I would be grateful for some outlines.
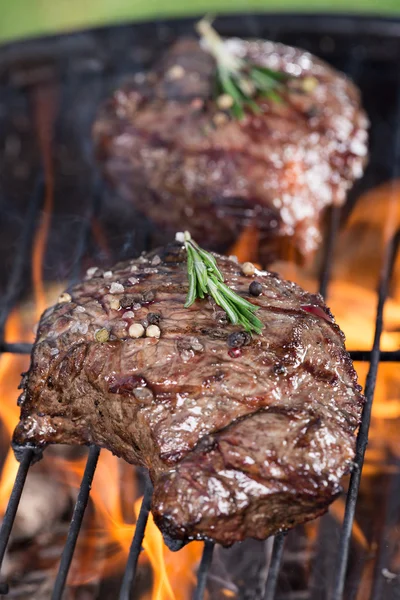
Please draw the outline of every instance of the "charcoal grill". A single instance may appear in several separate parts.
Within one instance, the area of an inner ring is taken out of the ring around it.
[[[71,283],[78,279],[84,266],[104,258],[94,243],[91,223],[105,213],[110,217],[110,201],[116,207],[119,201],[102,183],[91,153],[90,128],[99,102],[127,76],[146,68],[179,35],[193,31],[193,19],[183,19],[121,26],[15,43],[3,47],[0,56],[0,121],[4,139],[18,131],[23,141],[24,176],[12,172],[12,160],[5,151],[1,156],[3,167],[0,179],[0,213],[4,218],[0,251],[14,258],[0,278],[4,291],[0,300],[0,352],[30,353],[30,345],[21,342],[9,343],[4,340],[4,328],[7,317],[27,287],[27,266],[32,249],[32,240],[46,193],[54,186],[57,201],[49,241],[57,250],[46,258],[45,271],[64,278],[67,274]],[[253,15],[229,16],[218,19],[217,27],[221,34],[272,39],[307,49],[349,74],[362,90],[366,108],[372,120],[370,165],[364,178],[353,190],[344,210],[333,209],[326,234],[320,278],[320,292],[327,295],[336,235],[340,222],[351,209],[361,192],[400,175],[400,72],[398,68],[400,53],[400,21],[393,19],[308,15]],[[378,287],[374,342],[370,351],[353,351],[352,359],[370,362],[365,391],[367,400],[358,437],[355,465],[349,484],[344,520],[335,552],[335,564],[330,580],[316,591],[292,597],[333,600],[356,598],[357,582],[349,576],[348,564],[352,529],[366,446],[379,361],[399,362],[400,351],[380,352],[384,308],[400,237],[398,230],[387,242]],[[62,598],[101,448],[91,446],[54,587],[53,600]],[[118,258],[136,254],[158,241],[149,223],[141,217],[139,225],[132,208],[124,218],[108,223],[112,249]],[[32,105],[41,93],[47,98],[56,89],[58,110],[47,143],[55,164],[55,180],[50,182],[47,161],[38,160],[37,131],[29,120],[21,120],[16,113],[30,116]],[[35,448],[22,448],[19,453],[20,466],[0,531],[0,566],[3,560],[29,469],[38,457]],[[134,588],[136,569],[150,506],[152,487],[148,480],[119,595],[120,600],[128,600]],[[284,531],[275,538],[263,598],[267,600],[290,597],[279,583],[286,536]],[[370,600],[400,598],[400,578],[388,583],[382,574],[387,548],[383,539],[379,549]],[[201,600],[204,596],[214,548],[211,542],[205,542],[194,599]],[[396,499],[390,506],[390,519],[396,511],[400,514],[400,502]],[[8,586],[4,581],[0,586],[0,594],[8,595]],[[384,533],[393,521],[385,522]],[[69,208],[57,212],[58,205]],[[11,246],[16,251],[5,253]]]

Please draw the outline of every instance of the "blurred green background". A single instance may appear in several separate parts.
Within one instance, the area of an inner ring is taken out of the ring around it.
[[[323,11],[388,15],[400,13],[400,0],[196,0],[0,0],[0,41],[75,29],[138,19],[148,19],[159,17],[213,13],[236,12],[248,10],[267,11],[281,11],[285,10],[302,11]]]

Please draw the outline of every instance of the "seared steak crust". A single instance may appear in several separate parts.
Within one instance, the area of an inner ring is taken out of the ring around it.
[[[320,217],[326,206],[344,203],[347,191],[362,174],[367,152],[367,119],[360,105],[359,91],[347,78],[307,52],[272,42],[231,39],[224,42],[238,55],[248,57],[255,63],[300,77],[289,82],[282,104],[266,99],[259,100],[263,114],[249,114],[241,121],[230,119],[222,113],[213,99],[215,66],[213,59],[194,39],[180,39],[154,69],[142,78],[117,90],[101,109],[94,127],[94,140],[105,174],[119,193],[165,229],[173,231],[187,227],[198,241],[216,249],[226,248],[248,224],[256,224],[260,231],[262,258],[266,260],[293,248],[302,256],[315,250],[320,240]]]
[[[363,400],[349,356],[344,347],[344,337],[321,297],[312,294],[270,272],[259,272],[251,278],[243,275],[240,264],[217,255],[218,264],[229,285],[260,308],[257,314],[265,325],[262,334],[251,338],[230,335],[241,329],[226,322],[225,313],[208,299],[197,301],[189,310],[183,307],[187,290],[186,255],[181,245],[176,244],[117,266],[108,272],[90,270],[86,280],[72,288],[62,301],[46,311],[41,319],[29,371],[22,380],[21,419],[14,433],[14,444],[44,446],[55,443],[99,444],[131,463],[147,466],[154,484],[153,515],[166,537],[181,540],[210,538],[226,545],[249,536],[263,538],[323,513],[340,490],[339,479],[350,469]],[[129,327],[134,323],[159,325],[161,337],[130,338]],[[249,296],[249,284],[256,279],[262,286],[261,296]]]

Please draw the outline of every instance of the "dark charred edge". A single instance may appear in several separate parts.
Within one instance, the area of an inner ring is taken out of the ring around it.
[[[196,528],[197,522],[191,522],[187,523],[183,526],[176,525],[171,517],[165,513],[158,513],[152,505],[152,511],[154,522],[162,533],[163,539],[170,550],[175,552],[181,549],[192,541],[211,542],[219,544],[225,548],[230,548],[236,543],[241,542],[248,538],[256,540],[264,540],[272,536],[288,532],[294,527],[316,519],[327,513],[331,504],[340,496],[343,491],[342,487],[337,486],[314,504],[312,513],[307,515],[302,511],[300,518],[292,517],[287,527],[278,526],[266,534],[255,536],[242,536],[228,541],[213,537],[204,533],[192,533]],[[270,496],[263,498],[261,504],[268,504],[270,501]],[[236,514],[245,515],[248,505]],[[224,521],[224,517],[220,517],[221,521]],[[278,496],[282,492],[277,492]]]
[[[32,458],[31,465],[32,465],[40,461],[43,457],[43,452],[46,446],[38,446],[33,444],[29,442],[25,444],[19,444],[12,440],[11,442],[11,446],[17,461],[20,462],[22,461],[27,450],[28,449],[32,451]]]
[[[164,542],[170,551],[176,552],[180,550],[192,540],[188,539],[177,539],[176,537],[172,537],[167,531],[163,532],[162,530],[162,533]]]

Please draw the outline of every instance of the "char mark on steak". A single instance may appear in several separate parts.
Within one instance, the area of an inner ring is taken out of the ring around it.
[[[270,272],[262,271],[245,277],[238,262],[215,255],[227,285],[259,307],[257,315],[265,325],[262,333],[249,339],[238,327],[221,320],[221,309],[207,298],[184,308],[188,286],[185,248],[177,244],[116,266],[110,272],[90,269],[86,279],[61,296],[63,301],[48,309],[41,317],[29,371],[23,378],[23,391],[20,398],[21,418],[13,436],[15,445],[32,444],[41,448],[53,443],[94,444],[107,448],[130,463],[148,467],[154,486],[152,514],[168,540],[212,539],[227,546],[248,536],[263,538],[323,513],[340,490],[340,477],[350,469],[355,447],[355,431],[359,423],[363,401],[351,361],[344,347],[344,337],[321,297],[312,294]],[[145,337],[148,326],[160,328],[160,337]],[[257,281],[258,296],[251,296],[248,286]],[[120,302],[128,296],[133,298],[132,303]]]
[[[133,203],[165,231],[189,229],[197,240],[211,248],[225,251],[247,226],[258,226],[260,234],[260,258],[263,263],[295,253],[299,258],[311,255],[320,242],[321,218],[327,206],[342,204],[352,183],[362,175],[367,153],[367,118],[361,106],[358,90],[349,79],[307,52],[269,41],[226,40],[225,45],[235,54],[249,59],[253,63],[296,76],[282,93],[283,102],[279,103],[268,98],[259,98],[260,114],[247,113],[243,120],[234,119],[219,108],[213,96],[215,87],[215,64],[212,56],[203,50],[197,40],[184,38],[177,41],[155,66],[138,81],[123,86],[101,107],[94,129],[94,143],[106,177],[122,196]]]

